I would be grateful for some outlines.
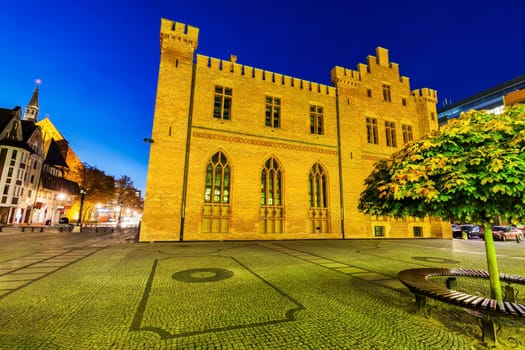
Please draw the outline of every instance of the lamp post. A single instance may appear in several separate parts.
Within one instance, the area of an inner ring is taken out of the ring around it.
[[[55,208],[52,213],[51,220],[51,224],[59,222],[60,216],[61,213],[64,208],[63,202],[66,197],[66,195],[65,194],[61,192],[62,193],[57,194],[55,198]],[[59,217],[58,220],[55,219],[56,213],[59,209],[60,210],[60,214],[57,216]],[[60,205],[58,205],[58,204],[60,200]]]
[[[81,232],[81,228],[82,224],[81,225],[83,207],[85,196],[87,192],[85,188],[83,186],[80,190],[80,202],[79,213],[77,223],[74,229],[74,232]]]

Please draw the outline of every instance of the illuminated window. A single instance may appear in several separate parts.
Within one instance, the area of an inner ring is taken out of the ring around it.
[[[322,106],[310,105],[310,130],[311,134],[315,134],[322,135],[324,134],[324,117],[323,108]]]
[[[281,188],[282,190],[281,184],[282,172],[279,163],[274,158],[270,158],[265,164],[261,174],[261,205],[281,205]]]
[[[391,89],[390,85],[386,84],[383,84],[382,89],[383,87],[383,97],[385,101],[391,102]]]
[[[312,166],[309,176],[309,233],[325,233],[330,232],[329,225],[328,193],[329,193],[327,175],[326,171],[322,165],[317,163]]]
[[[219,119],[230,120],[231,118],[232,89],[230,88],[220,86],[216,85],[215,87],[214,108],[214,112],[213,117]]]
[[[391,147],[395,147],[397,146],[396,137],[395,127],[395,123],[393,122],[386,121],[385,123],[386,141],[386,145]]]
[[[281,105],[280,98],[273,97],[267,96],[265,106],[265,125],[274,128],[280,128],[280,113]]]
[[[408,125],[403,125],[402,127],[403,137],[403,141],[405,144],[409,142],[413,141],[413,139],[412,126]]]
[[[367,142],[370,144],[378,144],[378,130],[377,119],[375,118],[366,118],[367,138]]]
[[[284,212],[284,208],[282,204],[282,193],[283,173],[279,163],[275,158],[271,158],[266,161],[261,173],[260,212],[261,219],[260,228],[260,233],[279,233],[283,232]]]
[[[202,218],[202,232],[207,233],[229,233],[230,209],[230,193],[231,171],[228,160],[222,152],[217,152],[212,157],[206,166],[205,179],[204,204]]]
[[[206,169],[204,202],[209,203],[229,203],[230,177],[230,167],[226,158],[221,152],[217,152],[209,161]]]

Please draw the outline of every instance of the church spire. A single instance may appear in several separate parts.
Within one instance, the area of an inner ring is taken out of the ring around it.
[[[25,110],[24,119],[25,120],[30,120],[36,122],[39,110],[38,96],[39,88],[39,84],[41,83],[40,79],[35,80],[36,84],[36,85],[32,96],[30,101]]]

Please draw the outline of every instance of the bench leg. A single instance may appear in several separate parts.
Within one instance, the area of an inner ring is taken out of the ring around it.
[[[446,279],[446,285],[447,289],[452,289],[456,288],[457,284],[456,278],[454,277],[450,277]]]
[[[487,318],[481,318],[480,320],[481,325],[480,326],[482,330],[482,339],[485,344],[489,346],[495,346],[497,341],[495,323],[494,325],[494,320]]]
[[[516,301],[516,295],[515,291],[513,287],[509,285],[505,286],[504,287],[504,301],[512,302],[515,303]]]
[[[426,300],[426,296],[425,296],[421,294],[415,294],[416,306],[416,314],[424,315],[425,317],[429,318],[430,316],[430,308],[427,304]]]

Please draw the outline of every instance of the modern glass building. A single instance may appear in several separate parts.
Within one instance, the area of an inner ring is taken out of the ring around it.
[[[505,106],[509,106],[516,103],[525,102],[525,74],[501,84],[477,94],[462,100],[458,102],[446,105],[438,110],[438,121],[439,125],[446,124],[448,120],[458,117],[462,113],[471,110],[486,110],[496,114],[501,113]]]

